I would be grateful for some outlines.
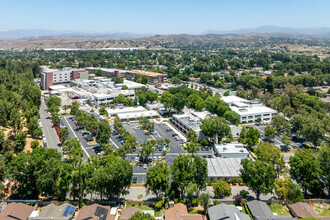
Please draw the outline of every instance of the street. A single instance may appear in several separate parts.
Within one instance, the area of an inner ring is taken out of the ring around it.
[[[50,119],[49,114],[46,109],[47,109],[45,102],[42,100],[39,113],[40,113],[40,118],[42,125],[42,129],[44,137],[46,138],[47,148],[54,148],[61,152],[60,142],[53,125],[51,120]]]

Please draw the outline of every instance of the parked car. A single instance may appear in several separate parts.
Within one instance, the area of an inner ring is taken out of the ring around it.
[[[101,152],[102,150],[102,149],[101,145],[100,145],[93,147],[94,152],[97,153]]]
[[[132,181],[134,184],[137,183],[137,177],[133,177],[133,180]]]
[[[143,167],[143,169],[147,169],[148,166],[146,165],[148,164],[144,164]]]
[[[168,129],[167,127],[166,132],[171,132],[173,130],[169,128]]]
[[[161,146],[159,149],[159,151],[162,151],[163,150]]]
[[[133,162],[134,161],[134,157],[132,155],[130,161]]]
[[[162,159],[161,155],[160,157],[159,155],[158,160],[161,161]]]
[[[122,136],[117,136],[116,139],[118,139],[122,138]]]
[[[89,133],[85,130],[81,130],[80,132],[83,136],[84,135]]]
[[[173,136],[172,137],[178,136],[179,135],[175,133],[171,135]]]
[[[88,142],[90,142],[94,140],[91,136],[90,136],[89,136],[84,139]]]
[[[201,148],[201,151],[205,151],[205,147],[203,145]]]
[[[154,156],[154,161],[157,161],[157,156]]]
[[[135,162],[138,162],[139,161],[139,157],[135,157]]]
[[[153,135],[155,135],[159,133],[156,131],[153,131],[149,132]]]

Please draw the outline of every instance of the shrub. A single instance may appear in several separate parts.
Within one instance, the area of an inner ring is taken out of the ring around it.
[[[199,200],[200,199],[196,198],[192,200],[192,205],[198,205],[199,201]]]
[[[179,199],[177,198],[175,198],[174,201],[175,204],[179,203]]]
[[[124,200],[121,201],[122,205],[125,205],[126,201]]]
[[[238,177],[233,177],[232,182],[233,184],[237,184],[238,182]]]
[[[162,201],[158,201],[155,205],[155,209],[158,211],[161,210],[164,205],[164,200],[160,200]]]
[[[214,205],[217,205],[221,203],[219,202],[221,201],[215,200],[213,201]]]
[[[241,195],[237,194],[238,195],[234,196],[235,202],[234,200],[234,205],[237,206],[241,206],[241,205],[243,198]]]
[[[231,184],[232,181],[229,179],[227,181],[228,184]]]
[[[132,202],[131,205],[132,206],[134,207],[136,205],[135,202]]]
[[[243,189],[243,190],[240,191],[239,195],[240,195],[245,199],[248,197],[249,193],[249,192]]]
[[[245,184],[243,183],[243,179],[241,178],[238,179],[238,184],[241,185]]]
[[[59,203],[54,204],[57,206],[58,206],[61,204]]]

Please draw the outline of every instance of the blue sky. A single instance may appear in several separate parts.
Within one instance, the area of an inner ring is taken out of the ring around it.
[[[251,28],[266,25],[272,25],[286,27],[330,27],[330,1],[326,0],[199,0],[118,0],[114,1],[110,0],[0,0],[0,31],[20,29],[73,30],[87,32],[121,32],[167,34],[190,33],[198,33],[210,30],[230,30],[244,28]]]

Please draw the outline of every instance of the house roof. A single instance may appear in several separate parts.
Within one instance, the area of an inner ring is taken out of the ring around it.
[[[173,206],[174,207],[167,209],[169,210],[165,210],[165,220],[203,220],[202,215],[197,214],[193,215],[189,214],[188,213],[186,205],[185,205],[181,203],[178,203]]]
[[[274,215],[266,203],[262,201],[255,200],[253,201],[247,202],[247,205],[252,215],[260,220],[268,220],[279,219],[283,220],[287,219],[289,220],[296,219],[289,216],[283,215]]]
[[[312,217],[320,219],[330,219],[330,216],[321,216],[316,212],[312,206],[306,203],[300,202],[298,202],[291,205],[290,206],[292,210],[296,215],[297,217],[301,218],[308,217]]]
[[[28,218],[34,209],[34,207],[21,203],[20,203],[12,202],[14,203],[10,203],[1,211],[0,215],[0,219],[3,220],[11,220],[24,219],[24,220]]]
[[[110,213],[112,212],[111,211],[110,206],[104,206],[97,204],[92,204],[94,205],[85,206],[80,209],[76,218],[76,220],[113,220],[115,219],[115,215]]]
[[[236,219],[245,220],[250,220],[250,218],[248,215],[241,212],[234,206],[225,204],[218,204],[220,205],[213,206],[209,208],[208,209],[209,220],[222,220],[224,219],[229,220],[238,220]]]
[[[127,220],[131,217],[137,212],[142,212],[142,210],[135,207],[131,207],[127,208],[123,210],[122,210],[120,219],[123,220]]]
[[[43,207],[39,214],[39,215],[32,219],[41,220],[53,219],[62,220],[67,220],[72,218],[75,208],[75,207],[67,203],[63,203],[63,204],[58,206],[52,203],[48,205],[44,207]],[[70,209],[72,209],[70,213],[65,211]]]

